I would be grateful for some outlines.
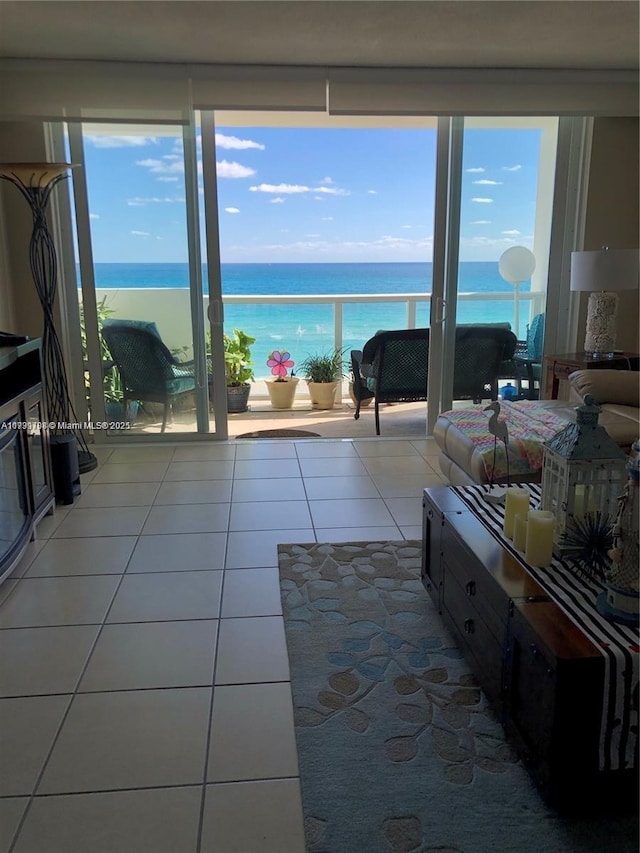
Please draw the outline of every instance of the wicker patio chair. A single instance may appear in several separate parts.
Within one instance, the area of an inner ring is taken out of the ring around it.
[[[429,328],[379,332],[365,344],[362,351],[352,350],[353,391],[356,402],[355,419],[359,419],[361,402],[374,397],[376,434],[380,436],[379,407],[381,403],[426,401],[429,351]],[[500,362],[513,356],[518,340],[509,329],[493,326],[459,326],[456,331],[453,399],[470,399],[477,403],[488,397],[497,399],[497,379]]]
[[[107,320],[103,323],[102,334],[122,380],[125,411],[128,401],[155,402],[164,405],[161,431],[164,432],[173,401],[179,396],[195,389],[194,361],[179,362],[162,341],[154,323],[120,320]]]

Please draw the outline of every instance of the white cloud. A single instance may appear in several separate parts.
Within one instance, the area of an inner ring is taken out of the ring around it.
[[[255,192],[285,194],[291,194],[306,193],[311,191],[310,187],[303,185],[296,185],[280,183],[276,185],[263,183],[259,185],[249,187],[250,191]]]
[[[255,170],[249,167],[244,166],[236,162],[222,161],[216,162],[216,171],[219,178],[241,178],[250,177],[256,174]]]
[[[519,230],[515,229],[510,229],[512,230],[503,230],[501,233],[506,236],[518,236],[522,233]]]
[[[504,171],[515,172],[519,171],[522,169],[522,165],[518,164],[510,167],[506,166],[501,167]]]
[[[215,143],[218,148],[238,150],[251,149],[265,150],[265,146],[263,144],[247,139],[241,139],[235,136],[228,136],[221,133],[215,133]]]
[[[350,195],[350,191],[343,189],[323,186],[315,187],[315,191],[320,193],[333,195],[344,196]]]
[[[319,196],[314,196],[314,200],[322,202],[326,201],[325,200],[323,197]]]
[[[176,176],[160,176],[156,179],[161,182],[178,182],[179,178]]]
[[[481,180],[476,180],[472,182],[475,185],[488,185],[493,186],[498,185],[502,185],[503,182],[487,179],[479,179]]]
[[[277,204],[285,203],[285,199],[281,197],[276,197],[272,199],[271,198],[270,203]]]
[[[148,232],[136,230],[132,230],[130,233],[135,236],[148,237],[150,236],[150,233]]]
[[[136,161],[136,165],[147,168],[151,174],[170,174],[183,173],[184,169],[182,160],[179,158],[175,160],[169,159],[170,155],[161,159],[148,158],[140,161]]]
[[[466,172],[471,173],[484,173],[485,169],[482,167],[471,167],[466,169]]]
[[[323,221],[333,221],[333,217],[331,216],[327,216],[320,219]]]
[[[412,227],[413,226],[409,224],[405,224],[401,226],[404,229],[411,229]]]
[[[152,175],[161,175],[166,180],[164,176],[180,174],[184,173],[184,166],[182,158],[178,155],[167,155],[160,159],[148,158],[140,161],[136,161],[136,165],[147,168]],[[243,178],[252,176],[256,174],[254,169],[244,166],[236,162],[229,162],[224,160],[216,163],[216,168],[218,177],[223,178]],[[198,172],[202,173],[202,163],[198,162]]]
[[[334,183],[332,178],[328,176],[326,176],[318,183],[323,184],[332,184]]]
[[[371,189],[366,192],[369,194],[378,194],[376,190],[372,189]]]
[[[476,220],[470,223],[472,225],[486,225],[491,224],[491,220]]]
[[[493,199],[484,197],[473,197],[470,201],[477,203],[484,203],[486,204],[493,203]]]
[[[226,213],[232,214],[236,214],[240,213],[240,209],[233,207],[228,207],[224,209]]]
[[[91,220],[95,220],[100,219],[100,215],[95,213],[91,213],[90,212],[89,217]]]
[[[93,145],[97,148],[111,148],[140,147],[158,143],[157,137],[117,135],[85,135],[84,139]]]
[[[316,238],[320,237],[320,234],[316,233],[312,233],[304,235],[309,238]]]
[[[185,200],[177,197],[136,197],[127,200],[128,206],[145,206],[148,204],[155,204],[172,203],[184,201]]]

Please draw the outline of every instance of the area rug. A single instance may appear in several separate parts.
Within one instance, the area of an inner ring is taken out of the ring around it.
[[[278,546],[281,594],[290,666],[307,848],[310,853],[547,853],[583,853],[607,850],[625,853],[637,850],[637,824],[633,817],[562,818],[546,805],[507,742],[502,730],[420,581],[421,545],[420,541],[366,543],[286,545]]]
[[[308,430],[296,429],[269,429],[267,430],[260,430],[246,433],[236,436],[237,439],[267,439],[290,438],[304,438],[321,437],[319,433],[313,432]]]

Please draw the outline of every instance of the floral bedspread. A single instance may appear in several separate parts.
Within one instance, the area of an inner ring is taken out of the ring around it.
[[[505,401],[501,403],[501,410],[498,420],[506,423],[508,432],[508,461],[502,439],[495,440],[488,427],[489,418],[493,413],[484,411],[484,406],[454,410],[444,413],[447,419],[469,438],[482,458],[487,479],[492,480],[508,476],[512,479],[516,474],[529,474],[542,468],[543,444],[565,426],[568,421],[532,401],[519,401],[512,403]]]

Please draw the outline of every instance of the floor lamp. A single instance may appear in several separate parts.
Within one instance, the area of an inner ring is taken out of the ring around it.
[[[69,394],[67,377],[60,344],[54,322],[54,306],[57,287],[57,260],[54,242],[47,223],[46,212],[51,193],[56,185],[69,176],[70,163],[16,163],[12,164],[0,164],[0,177],[16,186],[28,204],[34,220],[29,246],[29,256],[31,271],[36,291],[42,307],[44,323],[42,342],[42,356],[46,405],[51,436],[74,435],[77,443],[79,473],[87,472],[97,467],[97,458],[89,450],[81,431],[68,425],[78,423]]]
[[[499,259],[499,270],[501,277],[514,286],[514,330],[516,337],[520,340],[519,323],[519,286],[530,278],[535,269],[536,263],[534,254],[527,247],[515,246],[506,250]]]

